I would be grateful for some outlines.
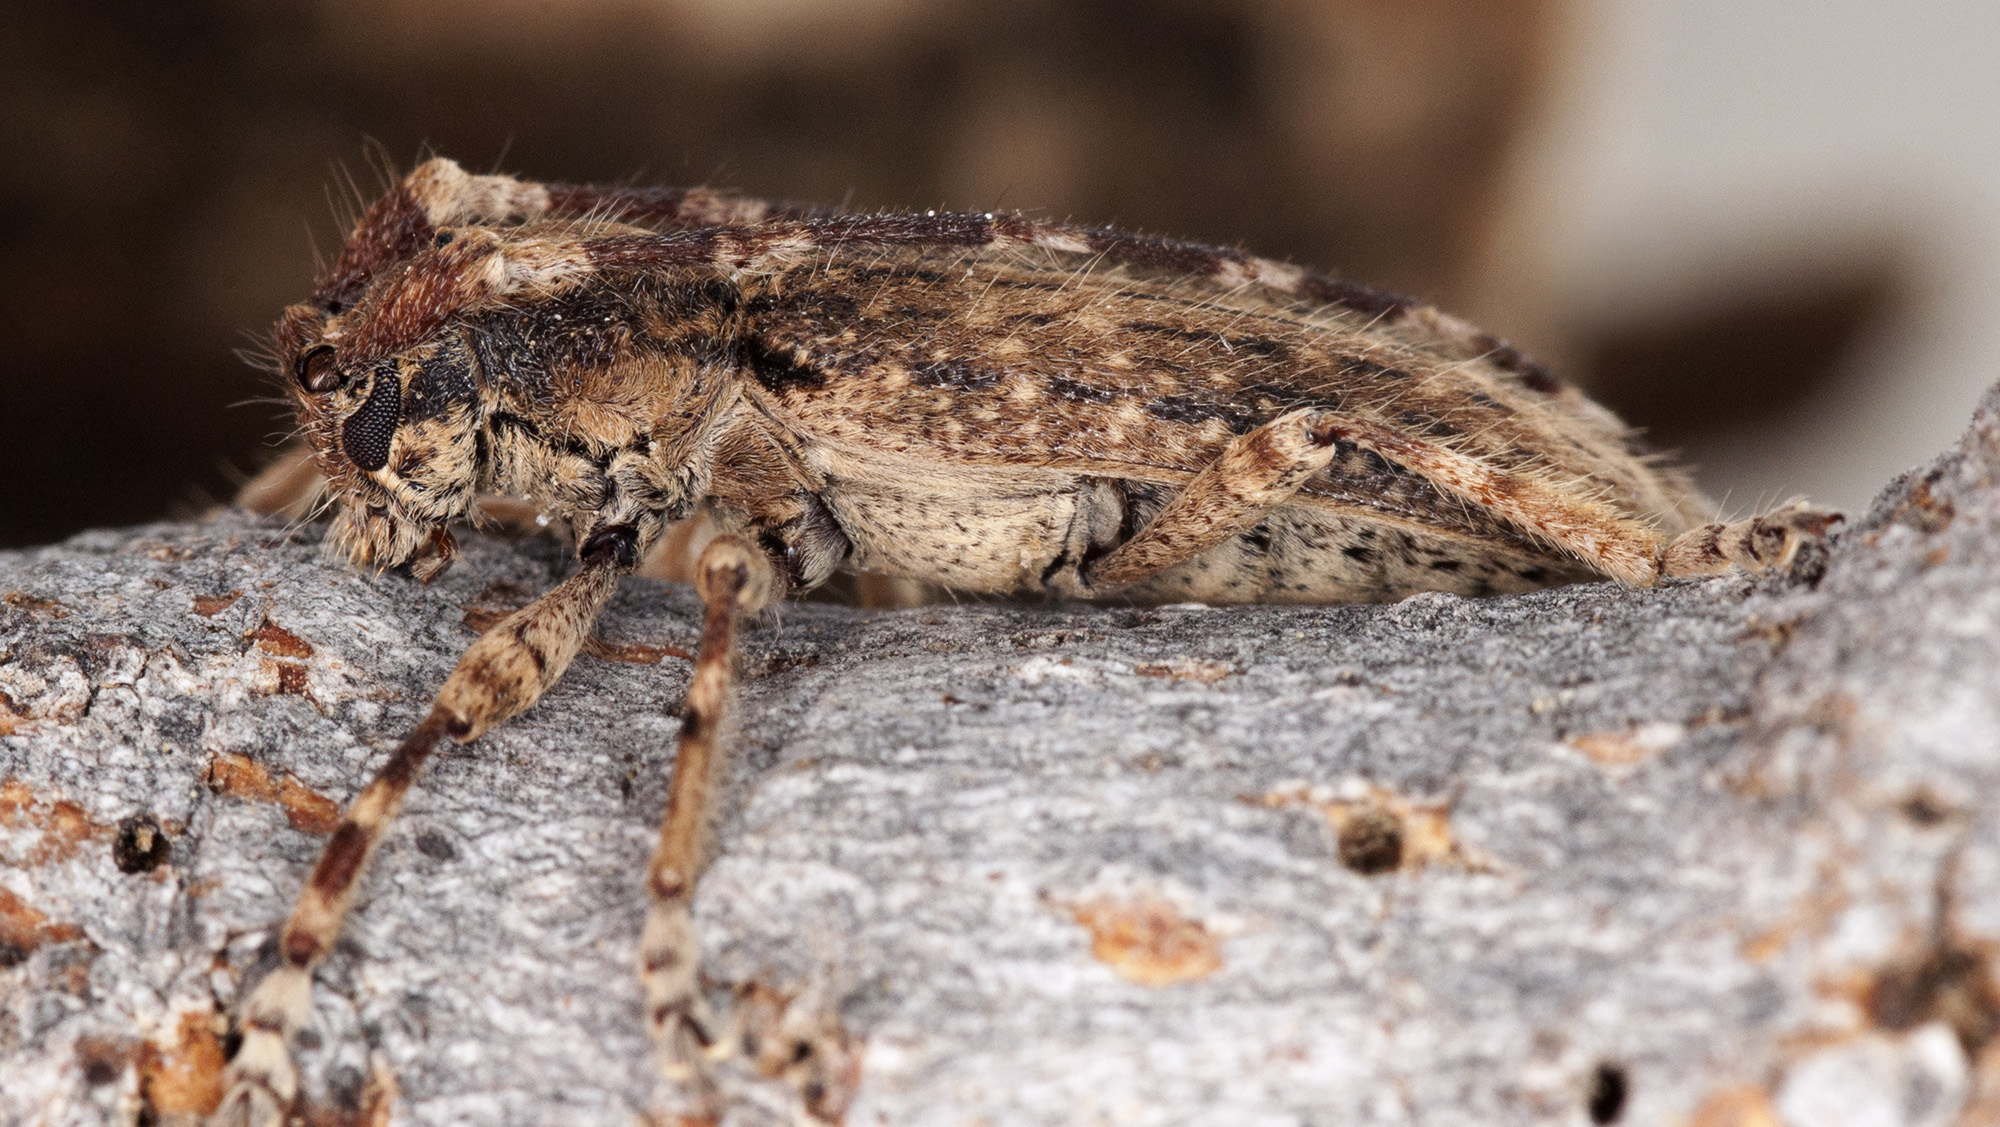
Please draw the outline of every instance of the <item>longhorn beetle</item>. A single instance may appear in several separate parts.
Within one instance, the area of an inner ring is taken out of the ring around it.
[[[484,492],[524,496],[573,528],[580,568],[536,601],[495,624],[468,649],[423,720],[346,810],[281,931],[278,966],[247,995],[221,1119],[273,1125],[297,1094],[288,1042],[309,1014],[312,971],[333,944],[368,858],[438,740],[469,741],[532,705],[565,671],[617,583],[674,523],[701,514],[715,527],[693,566],[704,615],[663,826],[645,877],[651,904],[639,949],[648,1023],[670,1074],[699,1080],[716,1045],[702,1003],[690,914],[741,622],[844,569],[886,573],[966,591],[1131,602],[1382,602],[1429,589],[1481,596],[1606,577],[1643,587],[1662,577],[1784,567],[1838,518],[1798,503],[1737,524],[1701,524],[1710,507],[1683,475],[1642,452],[1617,418],[1497,339],[1425,305],[1363,285],[1225,249],[1001,214],[841,214],[693,191],[579,187],[472,174],[434,158],[369,207],[308,302],[284,310],[273,343],[306,439],[338,508],[325,544],[356,562],[436,577],[456,554],[450,529]]]

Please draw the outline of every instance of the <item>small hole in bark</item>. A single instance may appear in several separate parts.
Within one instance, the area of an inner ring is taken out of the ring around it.
[[[1950,805],[1928,790],[1919,790],[1906,798],[1899,808],[1903,816],[1916,825],[1927,828],[1939,825],[1950,819],[1954,812]]]
[[[1404,848],[1404,834],[1401,820],[1391,811],[1379,809],[1362,809],[1350,816],[1339,829],[1337,841],[1338,855],[1342,864],[1355,872],[1372,875],[1395,870],[1402,863]]]
[[[225,1063],[233,1060],[240,1050],[244,1039],[241,1030],[232,1027],[222,1038],[223,1055]]]
[[[457,848],[443,833],[435,830],[425,830],[416,836],[414,843],[418,851],[432,860],[440,862],[448,862],[456,860],[459,855]]]
[[[167,861],[171,851],[169,839],[159,823],[149,814],[138,814],[127,818],[120,823],[113,849],[114,864],[122,873],[137,874],[151,871]]]
[[[118,1044],[96,1038],[86,1037],[77,1039],[76,1054],[87,1085],[91,1087],[99,1087],[115,1082],[123,1072],[126,1062],[126,1055]]]
[[[1623,1113],[1628,1094],[1629,1082],[1625,1071],[1621,1066],[1608,1062],[1599,1064],[1594,1072],[1586,1108],[1593,1124],[1603,1125],[1616,1123]]]

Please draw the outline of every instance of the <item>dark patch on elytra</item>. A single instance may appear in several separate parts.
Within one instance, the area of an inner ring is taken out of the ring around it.
[[[1464,433],[1456,427],[1434,416],[1411,410],[1397,412],[1396,419],[1406,426],[1428,437],[1451,437]]]
[[[706,265],[713,263],[716,256],[718,228],[698,228],[691,230],[659,235],[609,235],[584,240],[582,249],[589,262],[599,270],[614,270],[635,267]]]
[[[1183,326],[1151,321],[1135,321],[1122,325],[1123,331],[1198,344],[1217,346],[1227,352],[1274,358],[1288,356],[1291,351],[1290,346],[1281,341],[1255,336],[1232,336],[1210,329],[1190,329]]]
[[[1084,232],[1085,241],[1091,250],[1119,262],[1200,276],[1209,276],[1218,272],[1226,260],[1241,259],[1241,255],[1220,249],[1162,238],[1136,235],[1111,229],[1092,229]]]
[[[753,377],[765,388],[777,394],[793,390],[813,390],[825,387],[828,378],[823,371],[799,359],[795,351],[754,336],[744,342],[742,350],[745,363]]]
[[[1377,377],[1398,381],[1409,381],[1412,377],[1410,372],[1387,365],[1359,356],[1343,356],[1337,362],[1341,374],[1350,377]]]
[[[1517,349],[1491,334],[1481,332],[1473,337],[1474,345],[1483,350],[1485,359],[1496,367],[1516,376],[1522,385],[1541,394],[1554,396],[1565,390],[1568,385]]]
[[[808,222],[807,228],[823,245],[836,246],[850,241],[875,244],[924,246],[931,245],[980,246],[992,241],[995,223],[983,215],[969,213],[940,212],[929,214],[890,214],[834,217]]]
[[[1301,295],[1316,301],[1332,304],[1374,317],[1388,317],[1399,313],[1415,304],[1409,299],[1389,291],[1350,280],[1307,272],[1298,289]]]
[[[1211,397],[1191,395],[1161,396],[1144,404],[1148,413],[1169,422],[1198,426],[1213,420],[1222,421],[1234,434],[1241,435],[1255,429],[1260,421],[1252,411],[1240,404],[1218,401]]]
[[[1935,1020],[1951,1025],[1968,1057],[1974,1058],[2000,1034],[2000,990],[1996,990],[1988,954],[1970,946],[1946,941],[1921,952],[1916,958],[1879,970],[1865,997],[1868,1016],[1878,1026],[1892,1030],[1909,1030]]]
[[[1010,315],[1003,319],[1003,323],[1017,325],[1045,326],[1063,320],[1066,315],[1046,312],[1030,312]]]
[[[1046,389],[1052,397],[1072,402],[1109,403],[1123,398],[1123,393],[1115,388],[1062,376],[1050,376],[1046,382]]]
[[[372,391],[361,407],[341,425],[341,445],[350,460],[363,471],[377,471],[387,465],[391,444],[401,419],[403,391],[393,364],[378,366]]]
[[[787,316],[830,328],[852,326],[860,317],[860,306],[853,297],[821,287],[800,289],[784,288],[753,294],[742,303],[742,310],[753,319],[774,316]]]

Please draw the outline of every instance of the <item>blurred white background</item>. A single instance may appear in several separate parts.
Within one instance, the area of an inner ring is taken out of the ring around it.
[[[1544,107],[1524,133],[1484,276],[1481,304],[1533,350],[1575,360],[1583,341],[1623,325],[1702,313],[1751,293],[1785,295],[1832,284],[1855,283],[1883,299],[1823,381],[1767,418],[1706,426],[1682,445],[1710,489],[1740,510],[1797,492],[1857,510],[1894,474],[1929,457],[1957,435],[1982,390],[2000,377],[2000,4],[1984,0],[1590,0],[1566,7]]]

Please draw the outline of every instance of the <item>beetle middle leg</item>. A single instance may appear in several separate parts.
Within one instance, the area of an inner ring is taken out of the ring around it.
[[[722,762],[722,731],[734,682],[740,627],[745,618],[763,609],[783,593],[779,576],[765,555],[741,535],[722,535],[707,543],[695,565],[695,585],[705,607],[702,637],[684,706],[684,717],[659,839],[646,873],[650,906],[641,941],[640,974],[646,997],[648,1026],[661,1053],[663,1067],[672,1079],[698,1083],[705,1099],[713,1098],[702,1062],[729,1049],[717,1041],[700,1001],[697,946],[690,913],[690,899],[702,868],[714,787]]]

